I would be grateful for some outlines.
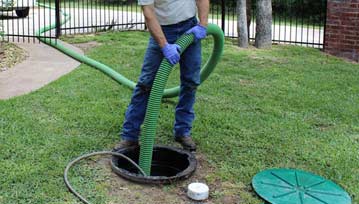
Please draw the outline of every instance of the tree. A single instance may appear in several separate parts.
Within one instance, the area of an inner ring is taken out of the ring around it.
[[[248,35],[248,39],[250,39],[250,27],[251,23],[252,11],[252,0],[246,0],[246,5],[247,21],[247,25]]]
[[[237,19],[238,42],[238,46],[240,47],[247,48],[249,39],[248,38],[248,30],[247,15],[246,0],[237,0],[237,4],[236,8],[238,21]]]
[[[255,46],[258,48],[270,48],[272,44],[272,4],[271,0],[257,0],[257,8],[256,25],[256,29]]]

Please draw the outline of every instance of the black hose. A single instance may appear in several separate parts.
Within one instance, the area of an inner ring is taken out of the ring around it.
[[[66,185],[70,192],[74,194],[77,197],[84,203],[86,204],[90,204],[91,203],[82,196],[73,188],[68,180],[68,173],[72,166],[74,165],[81,160],[94,156],[101,155],[109,155],[121,157],[129,161],[132,165],[136,167],[142,175],[146,175],[144,171],[132,160],[128,157],[123,154],[115,152],[107,151],[103,151],[99,152],[95,152],[83,155],[79,157],[78,157],[69,163],[68,164],[65,169],[64,174],[64,181]]]

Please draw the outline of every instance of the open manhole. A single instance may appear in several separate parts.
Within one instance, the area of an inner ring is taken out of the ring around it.
[[[194,155],[187,151],[178,148],[163,146],[154,146],[153,152],[153,156],[150,176],[144,176],[140,174],[136,168],[129,162],[125,159],[114,156],[112,158],[111,165],[114,172],[120,176],[124,178],[135,182],[153,184],[164,184],[171,183],[175,181],[185,179],[191,176],[196,169],[197,165],[197,161]],[[138,164],[139,160],[140,148],[138,147],[123,148],[116,152],[123,154],[131,159]]]

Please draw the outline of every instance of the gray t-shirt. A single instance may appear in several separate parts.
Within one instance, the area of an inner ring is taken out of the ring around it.
[[[195,0],[138,0],[138,4],[141,5],[149,5],[153,4],[155,8],[155,12],[160,25],[168,25],[175,24],[182,21],[186,20],[196,15],[197,7],[196,9],[196,4]]]

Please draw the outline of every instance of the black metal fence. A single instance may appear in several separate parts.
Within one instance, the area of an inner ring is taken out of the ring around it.
[[[36,0],[0,0],[0,30],[2,30],[3,35],[1,36],[3,40],[9,41],[28,42],[35,42],[36,40],[35,36],[37,31],[41,29],[44,25],[49,25],[55,22],[55,12],[50,9],[43,9],[36,6]],[[54,31],[50,31],[45,33],[44,32],[43,37],[48,38],[56,38]],[[50,4],[50,0],[44,3]]]
[[[90,33],[111,30],[145,30],[145,21],[141,12],[141,8],[137,5],[137,1],[106,0],[63,0],[60,4],[61,10],[66,14],[71,16],[68,22],[61,26],[60,31],[64,34]]]
[[[273,42],[295,44],[316,47],[322,47],[324,43],[324,33],[326,17],[327,0],[272,0],[273,17],[272,30],[272,36]],[[215,1],[211,1],[211,13],[210,22],[220,25],[227,37],[238,38],[237,23],[236,0],[217,0]],[[248,16],[250,20],[249,35],[251,40],[254,40],[256,29],[256,0],[252,0]]]
[[[45,37],[56,38],[61,34],[63,35],[99,32],[109,30],[145,30],[145,25],[144,18],[141,12],[141,8],[137,4],[137,0],[42,0],[36,3],[36,0],[18,0],[21,6],[30,4],[29,15],[24,18],[16,15],[16,6],[12,6],[6,11],[1,11],[0,5],[0,24],[3,23],[6,38],[12,40],[18,41],[33,37],[41,27],[57,24],[57,29],[45,33]],[[322,47],[324,43],[324,31],[326,15],[326,0],[272,0],[273,4],[273,19],[272,30],[273,42],[297,44],[318,47]],[[218,25],[222,28],[226,36],[234,38],[238,37],[237,32],[237,23],[236,0],[211,0],[211,9],[209,21]],[[256,27],[255,19],[256,13],[256,0],[252,0],[250,16],[251,21],[249,29],[250,39],[254,40]],[[52,8],[37,5],[37,3],[44,4],[52,6]],[[15,1],[13,0],[4,0],[7,1]]]

